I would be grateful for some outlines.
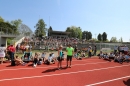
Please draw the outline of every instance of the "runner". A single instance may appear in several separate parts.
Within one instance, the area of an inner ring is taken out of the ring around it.
[[[74,50],[71,46],[70,43],[66,49],[67,53],[67,66],[65,67],[68,67],[68,61],[70,61],[70,63],[69,67],[71,68],[71,63]]]
[[[0,54],[1,64],[3,64],[3,61],[5,56],[5,52],[6,48],[5,49],[4,44],[1,44],[0,50]]]

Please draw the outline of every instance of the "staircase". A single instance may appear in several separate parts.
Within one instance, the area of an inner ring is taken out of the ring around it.
[[[13,39],[11,43],[12,44],[16,45],[14,46],[16,47],[19,42],[20,44],[25,37],[25,35],[24,34],[20,34],[20,35]]]

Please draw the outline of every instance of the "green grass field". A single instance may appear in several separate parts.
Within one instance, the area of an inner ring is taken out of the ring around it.
[[[53,51],[51,50],[47,51],[43,50],[32,50],[33,56],[35,53],[36,52],[37,52],[41,54],[42,52],[46,52],[48,56],[49,54],[50,53],[56,53],[57,55],[57,51]],[[17,56],[22,57],[23,55],[23,53],[20,53],[18,52],[14,55],[19,55]],[[110,53],[112,51],[105,51],[106,53]],[[100,50],[98,50],[97,53],[98,55],[100,52]],[[66,55],[66,51],[62,51],[65,53]],[[86,56],[87,58],[87,53]]]

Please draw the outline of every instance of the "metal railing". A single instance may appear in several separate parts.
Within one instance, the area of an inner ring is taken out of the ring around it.
[[[10,35],[15,36],[19,35],[19,34],[7,33],[1,33],[0,31],[0,35],[2,36],[5,35],[3,36],[8,35],[6,36]]]

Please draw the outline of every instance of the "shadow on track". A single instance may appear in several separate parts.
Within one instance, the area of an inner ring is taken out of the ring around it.
[[[129,79],[126,81],[123,80],[123,82],[126,86],[130,86],[130,79]]]
[[[52,69],[48,69],[42,72],[43,73],[54,72],[57,70],[58,70],[60,69],[54,68]],[[64,67],[60,70],[63,70],[67,69],[67,67]]]

